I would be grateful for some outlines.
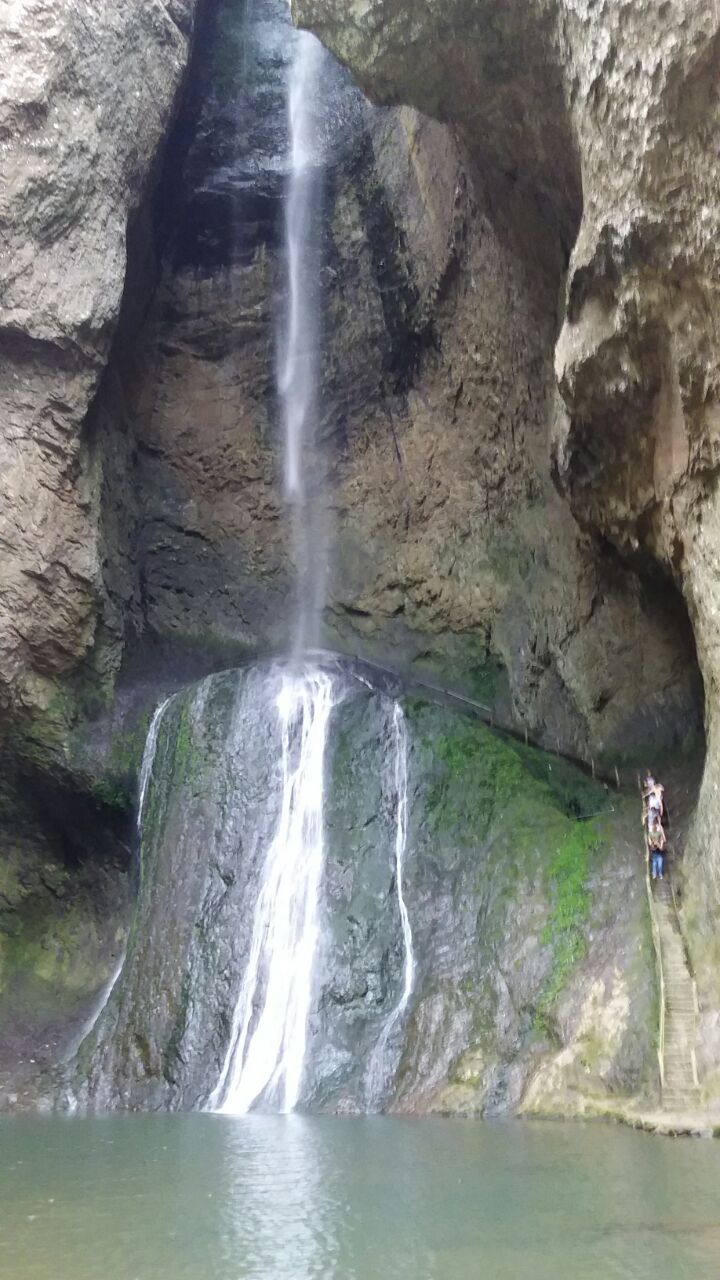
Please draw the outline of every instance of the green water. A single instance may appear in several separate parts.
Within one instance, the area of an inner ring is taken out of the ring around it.
[[[706,1280],[720,1276],[720,1143],[664,1140],[604,1126],[412,1120],[138,1115],[103,1119],[16,1119],[0,1123],[0,1275],[3,1280],[297,1280],[326,1276],[349,1280],[627,1280]]]

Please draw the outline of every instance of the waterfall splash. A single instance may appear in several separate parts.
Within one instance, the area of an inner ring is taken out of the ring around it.
[[[281,335],[278,388],[282,404],[285,441],[285,496],[292,509],[293,550],[297,573],[296,653],[316,642],[315,632],[322,604],[325,575],[324,515],[319,497],[308,495],[308,476],[317,469],[308,465],[316,442],[318,407],[318,377],[320,330],[319,307],[322,224],[323,163],[317,136],[315,105],[324,55],[321,43],[307,32],[296,34],[288,85],[288,118],[290,134],[290,166],[285,207],[285,260],[288,301],[286,321]]]
[[[281,727],[282,796],[278,825],[266,855],[262,882],[255,909],[249,957],[234,1015],[229,1046],[219,1080],[207,1107],[228,1114],[245,1114],[257,1102],[286,1113],[292,1111],[299,1100],[305,1054],[307,1022],[312,997],[313,969],[319,931],[319,900],[324,861],[323,805],[324,795],[324,766],[329,718],[337,697],[334,682],[325,672],[310,668],[301,673],[284,672],[276,705]]]
[[[400,998],[386,1021],[373,1052],[365,1079],[365,1091],[369,1105],[376,1104],[381,1098],[389,1073],[386,1058],[387,1047],[394,1030],[401,1020],[407,1008],[414,984],[415,968],[412,933],[403,887],[403,874],[407,843],[408,805],[407,734],[405,718],[400,704],[396,702],[393,709],[394,769],[393,777],[396,808],[395,864],[395,878],[404,949],[403,987]]]

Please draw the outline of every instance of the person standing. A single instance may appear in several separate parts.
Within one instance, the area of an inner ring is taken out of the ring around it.
[[[666,838],[659,815],[648,820],[648,849],[650,860],[650,867],[652,879],[663,879]]]
[[[649,829],[651,824],[658,824],[662,825],[665,814],[664,788],[649,771],[644,780],[642,789],[643,807],[643,825]]]

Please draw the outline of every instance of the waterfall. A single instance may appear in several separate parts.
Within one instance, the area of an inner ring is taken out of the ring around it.
[[[311,1003],[314,961],[319,931],[319,902],[324,860],[323,804],[324,798],[324,764],[330,714],[337,698],[333,678],[320,670],[309,668],[300,673],[284,672],[276,705],[281,735],[281,801],[277,827],[266,854],[259,894],[256,902],[248,962],[235,1009],[229,1045],[219,1080],[208,1102],[209,1109],[231,1114],[244,1114],[259,1102],[283,1112],[291,1112],[299,1100],[305,1054],[307,1023]]]
[[[315,105],[324,52],[320,42],[306,32],[295,35],[288,85],[288,121],[290,137],[289,173],[285,206],[285,266],[287,293],[287,313],[280,339],[278,389],[282,405],[285,445],[285,494],[292,511],[293,552],[297,571],[296,652],[300,652],[316,641],[315,632],[322,604],[325,574],[324,515],[319,497],[308,495],[308,476],[316,472],[316,461],[310,458],[316,442],[320,329],[319,310],[323,173],[322,157],[317,135]]]
[[[229,1045],[218,1082],[208,1102],[209,1109],[241,1115],[258,1103],[289,1113],[300,1096],[319,927],[319,902],[324,860],[323,824],[325,752],[329,718],[335,699],[334,683],[324,671],[309,668],[284,672],[277,707],[281,736],[281,792],[278,825],[267,851],[256,905],[248,961],[234,1013]],[[294,649],[297,655],[315,642],[324,586],[325,568],[324,514],[318,493],[316,460],[310,458],[316,444],[320,320],[319,307],[323,165],[317,135],[316,98],[324,54],[321,44],[308,33],[295,33],[288,85],[289,166],[285,207],[285,259],[287,310],[280,338],[277,381],[283,416],[285,447],[285,497],[291,511],[293,550],[297,574]],[[308,493],[308,475],[314,475],[314,496]]]
[[[159,732],[164,714],[174,695],[173,694],[158,705],[153,714],[150,724],[145,744],[139,777],[138,790],[138,798],[136,822],[136,833],[139,848],[142,837],[142,827],[144,811],[148,788],[152,775],[156,755]]]
[[[139,776],[136,822],[136,839],[139,848],[142,837],[142,825],[145,802],[155,760],[159,732],[164,714],[173,697],[169,697],[156,707],[151,720],[145,743]],[[84,1040],[92,1033],[107,1005],[122,973],[128,946],[124,946],[119,956],[112,974],[99,993],[95,1004],[69,1049],[65,1053],[64,1057],[67,1061],[76,1054]]]
[[[372,1055],[366,1075],[365,1088],[368,1105],[378,1104],[389,1074],[386,1058],[387,1047],[394,1029],[400,1023],[407,1008],[414,984],[415,966],[411,925],[404,895],[403,878],[407,841],[408,807],[407,732],[403,708],[396,702],[393,709],[393,733],[394,755],[393,781],[396,810],[395,853],[395,878],[404,949],[403,986],[400,997],[384,1025]]]

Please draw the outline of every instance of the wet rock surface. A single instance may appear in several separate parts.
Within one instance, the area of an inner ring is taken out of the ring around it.
[[[550,424],[553,474],[582,529],[618,550],[623,564],[638,572],[664,613],[677,587],[690,620],[704,688],[708,747],[704,782],[685,860],[683,916],[707,1008],[704,1055],[717,1062],[716,918],[718,901],[717,607],[716,445],[718,358],[716,327],[717,203],[710,192],[717,181],[718,92],[717,87],[718,14],[689,0],[670,9],[659,3],[628,8],[611,0],[590,4],[551,0],[497,7],[477,0],[421,8],[398,0],[339,6],[335,0],[295,0],[295,17],[319,33],[377,101],[408,103],[452,124],[473,154],[550,204],[570,260],[562,280],[552,382],[558,388]],[[655,671],[654,690],[664,681],[640,645],[641,667]],[[612,635],[629,634],[628,620],[617,616]],[[677,661],[688,670],[695,665],[691,645]],[[584,683],[593,667],[587,649],[581,659]],[[661,699],[657,710],[665,725],[667,707]]]
[[[566,1110],[579,1109],[584,1094],[635,1094],[651,1081],[654,1000],[652,953],[641,941],[644,885],[640,866],[629,863],[624,823],[604,789],[560,761],[500,738],[479,723],[418,701],[406,702],[409,816],[404,888],[417,966],[410,1004],[387,1041],[380,1093],[368,1096],[368,1063],[402,991],[404,952],[395,877],[396,796],[393,779],[392,700],[333,670],[347,691],[332,714],[326,764],[326,861],[322,884],[321,940],[317,954],[301,1102],[310,1109],[491,1112],[518,1108],[528,1091],[537,1110],[562,1094]],[[79,1051],[70,1093],[89,1108],[204,1106],[219,1078],[248,952],[263,863],[280,812],[278,723],[272,707],[279,677],[274,669],[256,668],[214,677],[176,697],[163,720],[144,824],[141,885],[124,971],[95,1030]]]
[[[568,269],[561,290],[561,312],[555,352],[556,407],[552,424],[553,471],[583,529],[599,534],[652,582],[664,603],[673,580],[691,619],[706,694],[707,768],[687,863],[687,926],[694,934],[710,1004],[718,998],[706,962],[717,904],[717,807],[716,516],[717,339],[715,283],[717,271],[716,140],[720,122],[717,89],[717,12],[708,6],[647,4],[630,11],[613,0],[591,5],[558,0],[506,5],[501,18],[490,4],[426,5],[421,11],[401,0],[340,6],[332,0],[295,0],[295,17],[321,35],[378,101],[405,101],[455,125],[470,146],[505,173],[511,167],[542,198],[549,196],[561,228],[572,226]],[[582,201],[573,174],[560,181],[563,166],[573,157],[582,176]],[[522,109],[538,85],[532,112]],[[428,71],[438,49],[437,75]]]
[[[37,1078],[42,1071],[48,1072],[82,1039],[83,1029],[121,955],[132,910],[134,891],[129,825],[108,802],[76,795],[72,802],[37,779],[4,779],[0,794],[0,819],[2,834],[2,864],[0,880],[0,1108],[33,1105],[39,1094],[47,1094],[46,1084]]]
[[[641,754],[650,740],[668,749],[700,727],[700,695],[692,639],[681,602],[666,592],[664,599],[578,523],[552,484],[549,437],[555,414],[552,356],[566,251],[561,223],[531,188],[493,167],[481,166],[466,137],[407,108],[373,110],[328,62],[324,74],[326,181],[320,448],[313,466],[314,501],[327,507],[330,547],[324,641],[329,647],[424,671],[510,713],[535,736],[581,754]],[[229,643],[259,653],[287,645],[294,568],[281,509],[282,448],[274,390],[277,309],[282,307],[281,225],[286,139],[284,84],[293,36],[280,0],[266,0],[247,11],[221,4],[204,29],[188,101],[174,140],[161,198],[162,266],[160,283],[123,383],[129,430],[138,443],[135,495],[138,501],[136,625],[141,634],[217,652]]]
[[[720,1052],[717,944],[716,493],[716,16],[701,5],[626,7],[552,0],[496,5],[296,0],[296,16],[316,29],[382,107],[369,107],[339,70],[332,73],[325,211],[322,462],[314,476],[333,528],[324,642],[463,690],[541,742],[612,766],[693,754],[700,741],[703,672],[708,736],[707,772],[677,886],[702,1000],[700,1058],[711,1102]],[[10,854],[0,900],[0,1001],[10,1069],[80,1026],[125,934],[131,856],[126,839],[148,708],[185,680],[287,644],[293,567],[281,513],[279,421],[273,392],[286,134],[284,82],[292,37],[283,0],[209,7],[162,176],[153,168],[175,106],[195,19],[192,3],[60,6],[29,0],[0,21],[0,44],[10,71],[0,95],[0,146],[6,165],[0,200],[0,360],[5,376],[0,671],[6,789],[0,831]],[[494,740],[479,735],[454,758],[455,726],[439,711],[408,707],[415,807],[409,884],[421,960],[409,1020],[388,1048],[393,1076],[382,1104],[404,1110],[584,1109],[586,1098],[637,1092],[648,1080],[651,997],[643,908],[622,816],[602,831],[576,931],[552,945],[558,803],[543,794],[537,845],[525,844],[524,782],[497,790]],[[229,767],[217,754],[231,714],[218,692],[217,735],[196,727],[184,694],[170,717],[148,875],[136,922],[144,938],[170,938],[167,955],[136,952],[78,1076],[91,1105],[197,1105],[221,1056],[258,856],[250,832],[267,833],[271,755],[240,802],[233,841],[212,866],[195,855],[213,843]],[[362,1062],[397,995],[402,963],[393,883],[387,699],[367,693],[338,708],[329,801],[328,928],[306,1088],[312,1106],[353,1111],[366,1095]],[[180,744],[197,732],[191,769]]]

